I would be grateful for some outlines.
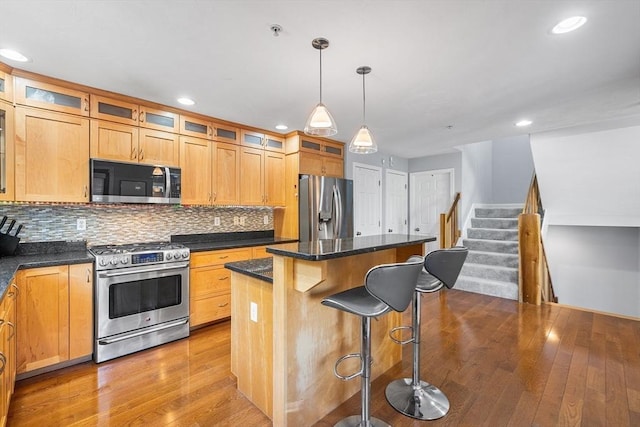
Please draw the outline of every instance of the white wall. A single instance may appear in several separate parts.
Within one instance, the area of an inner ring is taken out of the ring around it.
[[[466,145],[462,147],[462,168],[463,172],[461,188],[462,195],[460,217],[463,221],[468,215],[472,205],[476,203],[491,203],[492,199],[492,170],[493,166],[492,155],[492,141],[486,141],[478,143]]]
[[[553,225],[548,228],[544,241],[551,275],[555,292],[559,299],[559,303],[606,312],[636,317],[640,317],[640,230],[636,228],[620,227],[598,227]]]
[[[570,135],[542,134],[531,136],[531,147],[544,207],[547,212],[547,220],[549,224],[616,226],[640,226],[640,125],[593,132],[576,132]]]

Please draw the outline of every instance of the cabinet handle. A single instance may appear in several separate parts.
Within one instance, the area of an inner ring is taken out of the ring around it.
[[[220,281],[227,280],[229,277],[230,276],[226,276],[218,279]]]
[[[229,257],[226,255],[224,256],[219,256],[219,259],[225,259]]]
[[[130,157],[132,160],[136,160],[137,158],[137,149],[135,148],[133,148],[131,153]]]
[[[140,111],[139,116],[139,122],[142,123],[144,122],[145,118],[145,113],[144,111]]]
[[[219,305],[217,306],[221,308],[227,306],[228,304],[229,303],[225,303],[221,304],[217,304]]]
[[[1,376],[4,372],[6,365],[6,355],[5,357],[4,353],[0,352],[0,358],[2,361],[2,366],[0,369],[0,374]]]
[[[89,102],[88,97],[85,96],[83,100],[84,104],[84,111],[89,111]]]
[[[14,283],[11,283],[11,287],[15,288],[15,292],[16,296],[18,295],[20,290],[19,291],[19,287]]]
[[[9,326],[13,329],[12,330],[7,340],[11,340],[15,335],[15,325],[11,322],[8,321],[7,324]]]
[[[208,193],[208,201],[211,202],[212,200],[212,194],[210,193]]]
[[[214,192],[213,195],[213,201],[215,202],[217,199],[217,192]]]
[[[136,120],[137,116],[137,109],[133,109],[132,112],[131,118],[132,120]]]
[[[90,283],[91,269],[87,268],[87,283]]]
[[[86,198],[88,195],[88,187],[86,184],[84,187],[84,197]]]
[[[208,130],[208,135],[212,137],[213,137],[213,127],[211,126],[207,126]]]
[[[138,158],[140,162],[141,161],[144,159],[144,153],[142,149],[139,150],[139,154]]]

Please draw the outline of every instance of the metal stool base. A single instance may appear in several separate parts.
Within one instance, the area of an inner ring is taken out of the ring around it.
[[[336,427],[391,427],[389,424],[379,419],[370,416],[370,421],[369,425],[363,424],[361,415],[354,415],[343,419],[334,425]]]
[[[386,398],[390,405],[399,412],[405,415],[416,419],[425,420],[434,420],[443,417],[449,410],[450,404],[443,392],[436,387],[426,382],[421,381],[418,387],[414,386],[410,378],[395,380],[388,385],[385,391]]]

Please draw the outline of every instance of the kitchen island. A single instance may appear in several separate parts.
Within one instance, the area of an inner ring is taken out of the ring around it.
[[[274,427],[312,425],[360,390],[360,380],[343,382],[333,375],[333,368],[337,359],[344,354],[360,352],[360,320],[358,316],[351,315],[323,306],[320,301],[328,295],[361,285],[366,272],[375,265],[404,261],[412,254],[423,254],[423,244],[436,239],[430,236],[380,235],[309,242],[290,243],[267,248],[267,252],[273,254],[272,271],[268,272],[268,261],[225,264],[232,271],[231,356],[231,368],[238,381],[238,389],[272,419]],[[402,348],[393,343],[388,336],[389,329],[400,325],[401,313],[390,312],[374,323],[372,330],[373,379],[401,361]],[[355,372],[360,366],[357,358],[341,367],[342,372]]]

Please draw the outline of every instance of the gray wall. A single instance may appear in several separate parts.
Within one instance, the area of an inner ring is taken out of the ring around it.
[[[525,199],[532,179],[534,167],[532,155],[528,135],[515,137],[498,140],[494,140],[492,144],[492,203],[523,203]]]
[[[559,299],[559,303],[601,311],[631,316],[640,317],[640,229],[628,227],[598,227],[550,225],[547,230],[544,240],[551,275],[555,292]]]
[[[478,143],[466,145],[462,147],[462,167],[463,173],[461,191],[461,198],[460,221],[464,221],[467,217],[470,211],[471,207],[474,203],[491,203],[492,199],[492,145],[491,141],[486,141]]]

